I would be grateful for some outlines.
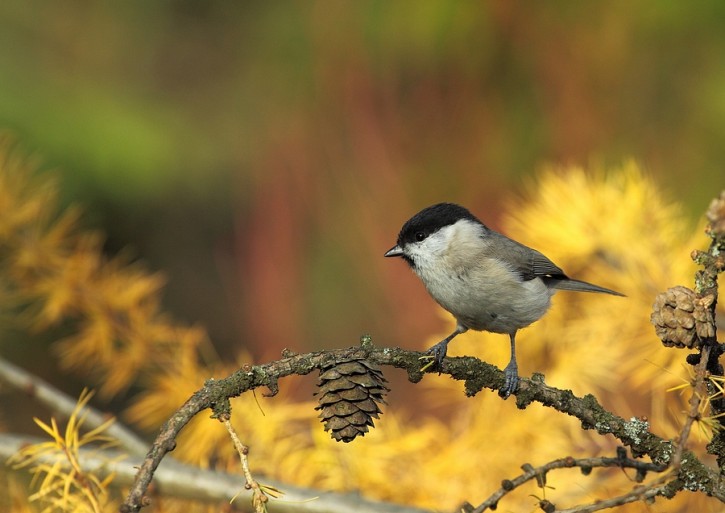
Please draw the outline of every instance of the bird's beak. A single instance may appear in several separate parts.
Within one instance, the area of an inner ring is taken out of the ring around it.
[[[399,245],[396,245],[385,253],[383,257],[402,257],[404,254],[403,250],[401,249]]]

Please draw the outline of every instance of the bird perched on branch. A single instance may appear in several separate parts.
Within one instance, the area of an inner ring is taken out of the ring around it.
[[[515,352],[515,337],[518,330],[531,324],[543,316],[550,306],[552,295],[558,290],[605,293],[620,296],[624,294],[586,282],[569,278],[563,271],[544,255],[489,228],[464,207],[450,203],[439,203],[424,209],[413,216],[402,227],[395,246],[385,253],[384,257],[402,257],[419,277],[434,300],[455,317],[457,324],[455,331],[427,351],[439,367],[446,355],[448,343],[456,336],[469,330],[486,331],[510,335],[511,358],[504,370],[505,382],[498,394],[506,398],[518,388],[518,370]]]

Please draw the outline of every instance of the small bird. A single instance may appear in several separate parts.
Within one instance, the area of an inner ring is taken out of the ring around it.
[[[505,399],[518,388],[518,370],[515,352],[515,337],[518,330],[531,324],[543,316],[550,306],[552,295],[558,290],[593,292],[624,296],[618,292],[582,281],[569,278],[562,270],[544,255],[489,228],[464,207],[451,203],[439,203],[423,209],[406,222],[399,233],[396,245],[385,253],[384,257],[402,257],[419,277],[434,300],[456,318],[457,324],[455,331],[427,351],[440,368],[447,351],[447,345],[454,337],[470,329],[510,335],[511,358],[504,370],[505,382],[498,394]]]

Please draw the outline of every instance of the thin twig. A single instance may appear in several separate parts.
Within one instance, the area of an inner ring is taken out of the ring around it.
[[[575,507],[570,509],[556,510],[559,513],[591,513],[615,507],[634,502],[651,499],[664,494],[666,490],[663,486],[657,487],[641,486],[622,496],[603,500],[590,504]]]
[[[699,363],[695,367],[695,376],[692,385],[693,390],[689,402],[690,408],[675,445],[675,450],[672,460],[672,468],[679,469],[682,460],[682,456],[686,443],[689,438],[692,426],[694,422],[700,420],[700,407],[703,401],[707,396],[707,377],[708,373],[707,369],[709,362],[711,347],[706,345],[701,350]]]
[[[557,459],[535,468],[528,465],[523,465],[524,473],[512,479],[503,481],[502,487],[474,509],[470,513],[480,513],[488,509],[495,509],[499,502],[503,497],[522,485],[536,478],[539,487],[543,488],[546,484],[547,473],[552,470],[566,468],[581,468],[583,473],[587,474],[594,468],[605,468],[610,467],[629,468],[637,470],[639,476],[643,478],[646,472],[663,472],[667,466],[637,460],[627,457],[626,453],[615,457],[583,458],[576,459],[572,457]]]
[[[257,513],[266,513],[266,504],[269,499],[259,484],[253,476],[250,469],[248,458],[249,448],[242,443],[231,423],[230,416],[227,414],[220,419],[224,424],[240,457],[243,473],[246,481],[245,488],[252,491],[252,501],[253,507]]]

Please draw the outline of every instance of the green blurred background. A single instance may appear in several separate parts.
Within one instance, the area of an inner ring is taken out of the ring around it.
[[[421,348],[432,333],[444,331],[446,320],[402,262],[383,259],[404,220],[425,205],[444,199],[463,203],[495,227],[506,202],[545,164],[616,165],[633,156],[696,218],[725,182],[725,4],[720,1],[462,2],[440,1],[198,1],[50,2],[7,0],[0,3],[0,124],[62,177],[64,201],[86,205],[86,227],[104,230],[109,254],[130,247],[133,254],[169,277],[164,302],[179,319],[205,325],[222,357],[233,358],[244,347],[258,360],[276,358],[283,346],[299,351],[355,344],[361,333],[370,332],[377,344]]]

